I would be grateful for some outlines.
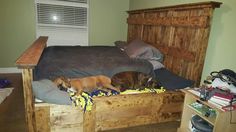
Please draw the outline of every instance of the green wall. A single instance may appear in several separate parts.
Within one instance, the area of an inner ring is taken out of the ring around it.
[[[235,58],[236,48],[236,36],[235,38],[236,32],[236,26],[235,28],[236,18],[235,16],[236,12],[236,7],[235,9],[236,1],[234,0],[218,0],[218,2],[223,2],[221,8],[217,8],[214,13],[213,21],[212,22],[212,26],[207,51],[202,77],[202,81],[207,76],[208,76],[211,71],[218,71],[222,69],[228,68],[233,70],[236,71],[236,62],[234,56]],[[139,9],[143,8],[156,7],[172,5],[205,1],[206,0],[130,0],[130,9]]]
[[[14,66],[14,63],[17,58],[35,38],[35,27],[34,6],[34,1],[32,0],[1,0],[0,7],[0,67],[10,67]]]
[[[1,45],[0,52],[0,68],[7,67],[15,67],[14,63],[17,58],[35,39],[36,34],[35,23],[34,0],[1,0],[0,7],[0,47]],[[114,40],[126,40],[127,34],[127,27],[126,20],[127,16],[126,12],[129,8],[129,0],[90,0],[90,5],[89,12],[90,16],[89,21],[89,43],[92,45],[100,45],[98,44],[113,45]]]
[[[89,43],[93,45],[109,45],[113,44],[114,41],[119,40],[126,40],[127,36],[127,26],[126,21],[127,15],[126,11],[129,10],[129,0],[90,0],[90,18],[89,23],[90,21],[89,39]]]

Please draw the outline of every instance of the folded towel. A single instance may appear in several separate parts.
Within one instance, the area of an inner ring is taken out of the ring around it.
[[[0,89],[0,105],[5,99],[5,98],[11,94],[13,89],[15,88],[3,88],[5,89]]]

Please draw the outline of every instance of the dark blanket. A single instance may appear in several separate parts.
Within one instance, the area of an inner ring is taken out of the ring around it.
[[[117,73],[124,71],[135,71],[142,72],[148,74],[154,75],[152,66],[149,62],[145,60],[135,59],[131,59],[122,51],[116,47],[112,46],[54,46],[50,47],[46,47],[44,51],[37,66],[34,71],[34,79],[37,80],[48,78],[46,79],[53,79],[58,76],[64,76],[72,78],[75,77],[84,77],[94,75],[106,75],[110,77]]]
[[[165,68],[161,68],[159,69],[158,69],[154,71],[156,76],[157,81],[161,84],[160,85],[169,90],[181,89],[184,88],[193,86],[194,82],[194,81],[186,79],[182,77],[177,75]]]

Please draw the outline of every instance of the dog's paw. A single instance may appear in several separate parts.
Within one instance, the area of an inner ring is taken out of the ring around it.
[[[112,94],[111,90],[110,92],[109,90],[107,93],[107,96],[111,96]]]
[[[67,91],[67,92],[71,91],[69,92],[76,92],[74,93],[78,92],[74,89],[76,88],[70,87],[72,88],[68,88]]]

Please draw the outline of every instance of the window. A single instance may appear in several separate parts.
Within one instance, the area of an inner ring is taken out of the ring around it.
[[[49,36],[48,45],[88,45],[88,0],[36,0],[35,5],[36,3],[36,8],[37,24],[36,22],[37,30],[37,37],[40,36]]]

